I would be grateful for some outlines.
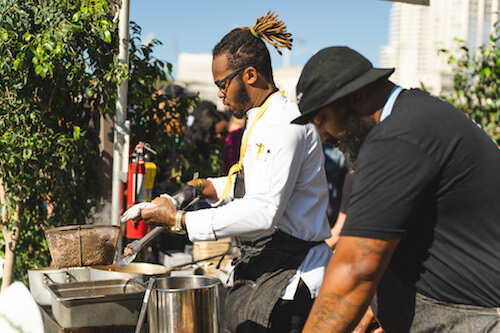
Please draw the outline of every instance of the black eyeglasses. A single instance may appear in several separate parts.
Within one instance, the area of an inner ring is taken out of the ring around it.
[[[232,72],[223,79],[215,82],[216,85],[223,93],[225,96],[228,87],[231,81],[238,73],[247,68],[252,66],[254,65],[248,64],[250,65],[243,66],[238,68]],[[223,84],[227,81],[230,81],[226,84]]]

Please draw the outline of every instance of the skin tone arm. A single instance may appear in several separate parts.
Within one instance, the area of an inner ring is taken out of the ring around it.
[[[368,307],[375,293],[378,284],[389,263],[393,253],[399,243],[399,239],[387,240],[341,236],[339,240],[334,254],[326,270],[322,286],[312,308],[304,328],[303,332],[351,332],[360,321]]]
[[[332,235],[329,239],[325,239],[325,243],[328,245],[334,250],[340,236],[340,233],[345,222],[347,215],[343,212],[339,212],[337,219],[334,226],[331,230]],[[369,306],[367,310],[363,316],[361,320],[356,327],[351,333],[365,333],[370,324],[375,320],[373,313]],[[380,328],[379,332],[383,332]]]
[[[337,218],[337,219],[334,225],[331,229],[332,236],[330,238],[326,239],[325,238],[325,243],[331,247],[329,248],[335,249],[335,247],[339,239],[342,228],[347,217],[345,213],[341,212],[339,212]]]

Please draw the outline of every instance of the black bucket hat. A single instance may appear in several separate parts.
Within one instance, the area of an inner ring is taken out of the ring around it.
[[[317,53],[308,61],[303,69],[296,88],[297,100],[302,115],[292,121],[292,123],[301,124],[306,124],[325,106],[381,78],[390,76],[394,72],[394,68],[386,69],[382,69],[374,68],[370,61],[357,52],[347,47],[330,47],[322,50]]]

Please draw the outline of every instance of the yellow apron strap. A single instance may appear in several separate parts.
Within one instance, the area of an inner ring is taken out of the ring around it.
[[[241,143],[240,148],[240,157],[238,163],[234,164],[229,170],[228,175],[228,179],[225,187],[219,198],[225,200],[229,195],[230,191],[232,187],[232,176],[233,174],[241,171],[243,166],[243,158],[245,153],[248,140],[252,130],[256,123],[264,113],[268,109],[269,101],[274,94],[273,92],[266,100],[262,105],[259,110],[256,116],[245,135]]]

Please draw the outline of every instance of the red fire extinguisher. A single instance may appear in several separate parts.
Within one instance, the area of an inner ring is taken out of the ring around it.
[[[127,198],[126,203],[128,208],[137,203],[151,200],[151,192],[156,172],[156,166],[151,162],[145,162],[147,155],[145,153],[145,149],[155,154],[157,153],[143,142],[139,142],[136,146],[132,161],[129,165],[127,183]],[[126,238],[131,239],[138,239],[143,237],[147,232],[146,224],[142,220],[134,225],[133,221],[129,220],[126,225]]]

